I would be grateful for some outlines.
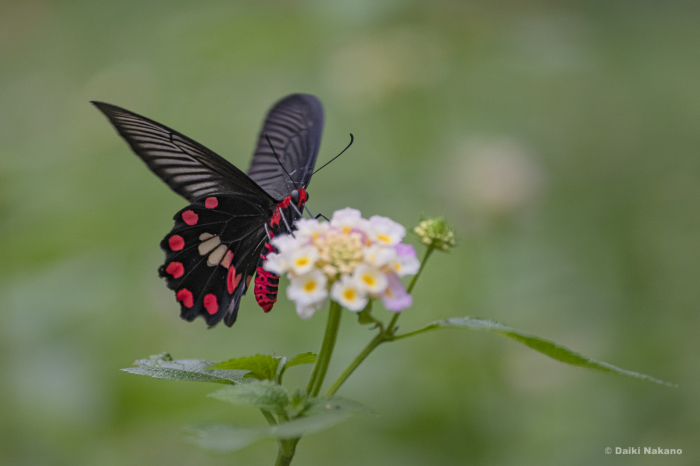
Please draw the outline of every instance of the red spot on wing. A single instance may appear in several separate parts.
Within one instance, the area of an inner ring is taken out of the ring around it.
[[[198,222],[198,218],[199,218],[197,214],[191,210],[187,210],[182,213],[182,218],[185,223],[189,225],[194,225]]]
[[[171,249],[171,250],[176,251],[182,250],[184,248],[185,242],[183,238],[179,235],[172,235],[168,240],[169,245]]]
[[[246,280],[246,288],[248,288],[253,277],[251,276],[253,275],[249,276],[248,276]]]
[[[203,300],[203,304],[208,313],[211,315],[215,314],[218,311],[219,307],[216,296],[210,293],[205,296]]]
[[[176,293],[176,300],[181,302],[185,307],[190,308],[193,306],[193,296],[191,292],[187,289],[183,288]]]
[[[223,260],[219,264],[228,269],[230,267],[233,257],[233,252],[229,250],[225,253]]]
[[[230,266],[227,278],[227,289],[230,294],[233,294],[239,283],[241,279],[241,274],[236,275],[236,270],[234,266]]]
[[[205,207],[209,209],[212,209],[217,207],[218,205],[218,201],[216,197],[207,197],[205,201]]]
[[[176,279],[181,277],[184,273],[184,267],[182,263],[178,262],[171,262],[166,268],[167,273],[172,275]]]

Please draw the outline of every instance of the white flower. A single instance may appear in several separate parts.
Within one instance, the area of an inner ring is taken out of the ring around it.
[[[367,263],[376,267],[383,267],[383,266],[397,261],[398,257],[395,248],[377,245],[373,245],[364,249],[363,254],[364,259]]]
[[[340,280],[335,282],[331,289],[331,298],[335,301],[351,311],[358,312],[365,308],[369,300],[364,290],[358,287],[358,283],[354,279],[347,275],[343,275]]]
[[[312,270],[319,257],[319,253],[317,249],[312,246],[305,246],[298,249],[290,251],[287,253],[289,257],[289,267],[291,271],[298,275],[304,274]]]
[[[272,238],[270,242],[280,253],[282,253],[296,249],[308,242],[308,238],[301,236],[294,237],[294,236],[287,234],[281,234]]]
[[[303,319],[308,319],[313,316],[314,313],[325,305],[325,298],[322,300],[308,304],[303,304],[297,303],[296,307],[296,311],[299,316]]]
[[[355,270],[353,277],[360,288],[361,289],[369,293],[376,294],[381,293],[387,286],[387,279],[384,273],[379,268],[366,264],[362,264]]]
[[[369,230],[370,239],[382,245],[393,246],[399,244],[407,232],[403,226],[386,217],[378,216],[374,216],[369,219]]]
[[[275,274],[279,276],[288,271],[289,265],[285,254],[280,254],[272,252],[268,254],[266,259],[263,264],[263,268],[267,271]]]
[[[303,275],[290,278],[290,283],[287,289],[287,294],[288,298],[296,302],[297,308],[302,307],[307,307],[324,301],[328,294],[326,289],[327,279],[325,275],[320,270],[314,270]]]
[[[407,256],[400,256],[390,264],[391,269],[399,276],[411,275],[415,275],[418,271],[420,267],[420,262],[417,257]]]
[[[357,227],[361,220],[362,220],[360,211],[352,208],[346,208],[334,212],[330,222],[331,226],[345,233],[349,233],[353,228]]]
[[[295,222],[295,226],[297,230],[295,234],[308,238],[314,241],[321,235],[328,231],[329,227],[329,224],[325,222],[320,222],[316,219],[306,219],[302,218]]]

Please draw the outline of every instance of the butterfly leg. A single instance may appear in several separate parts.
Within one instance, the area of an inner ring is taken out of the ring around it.
[[[322,214],[318,214],[315,218],[315,219],[319,219],[317,218],[321,217],[327,221],[330,222],[330,221],[327,217]]]
[[[268,239],[268,242],[270,242],[272,238],[272,236],[268,228],[267,224],[264,224],[265,231]]]
[[[295,237],[289,223],[286,218],[283,211],[280,208],[280,213],[281,217],[283,220],[288,231],[292,236],[293,237]]]

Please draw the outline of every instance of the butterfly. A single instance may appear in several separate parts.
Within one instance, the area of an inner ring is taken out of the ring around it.
[[[262,127],[247,175],[222,157],[186,136],[159,123],[117,106],[97,101],[91,102],[105,115],[138,157],[175,192],[191,203],[174,216],[175,226],[160,244],[165,253],[165,262],[159,269],[159,273],[174,292],[181,307],[181,317],[189,322],[201,315],[210,327],[222,321],[230,328],[236,320],[241,300],[255,274],[254,292],[256,301],[268,313],[276,301],[279,277],[262,269],[262,262],[273,249],[269,240],[281,232],[291,233],[294,221],[300,219],[308,196],[306,189],[313,174],[322,134],[324,118],[322,105],[316,97],[308,94],[292,94],[278,101],[269,111]]]

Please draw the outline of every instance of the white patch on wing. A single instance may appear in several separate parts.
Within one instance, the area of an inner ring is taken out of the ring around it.
[[[207,232],[200,234],[199,239],[200,241],[204,241],[208,239],[213,237],[214,235],[210,233],[205,233]]]
[[[220,240],[219,236],[213,236],[200,244],[198,247],[199,254],[203,256],[209,253],[215,248],[221,244],[221,240]]]
[[[227,250],[227,246],[222,244],[221,244],[208,256],[207,263],[208,266],[215,266],[219,264],[224,256]]]

